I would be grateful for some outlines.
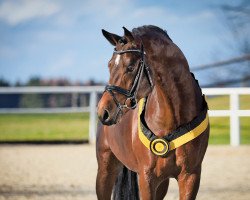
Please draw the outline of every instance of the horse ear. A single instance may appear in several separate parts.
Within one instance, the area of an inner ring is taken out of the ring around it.
[[[115,34],[111,33],[108,32],[103,29],[102,28],[102,33],[105,38],[114,46],[116,46],[118,42],[122,37]]]
[[[134,38],[132,34],[129,30],[124,27],[123,26],[124,32],[124,36],[128,43],[129,42],[133,42],[134,40]]]

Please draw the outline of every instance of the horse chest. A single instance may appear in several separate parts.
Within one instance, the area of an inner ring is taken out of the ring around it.
[[[123,122],[122,124],[121,126],[117,125],[111,128],[109,132],[108,131],[106,135],[109,146],[111,150],[114,154],[118,160],[130,169],[134,171],[137,171],[137,165],[136,158],[132,143],[132,126],[128,123],[124,126]]]

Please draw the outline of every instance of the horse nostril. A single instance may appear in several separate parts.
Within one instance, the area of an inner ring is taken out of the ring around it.
[[[103,116],[103,121],[107,121],[105,120],[109,119],[109,113],[105,108]]]

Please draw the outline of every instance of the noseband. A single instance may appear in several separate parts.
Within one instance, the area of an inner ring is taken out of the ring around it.
[[[141,57],[140,60],[140,65],[134,80],[133,83],[132,88],[131,86],[130,90],[125,89],[118,86],[112,85],[107,85],[104,92],[109,92],[117,106],[118,110],[116,114],[116,119],[120,111],[121,113],[122,111],[122,109],[125,108],[132,109],[136,108],[137,104],[136,96],[139,88],[142,77],[143,72],[145,71],[147,77],[151,87],[152,89],[153,84],[152,79],[150,75],[149,68],[147,64],[146,66],[145,60],[145,56],[146,54],[143,49],[143,45],[141,45],[141,49],[132,49],[117,51],[115,49],[114,54],[118,54],[120,55],[126,53],[140,53]],[[123,104],[120,103],[115,96],[114,92],[124,95],[127,98]],[[128,106],[127,103],[129,101],[131,102],[131,106]]]

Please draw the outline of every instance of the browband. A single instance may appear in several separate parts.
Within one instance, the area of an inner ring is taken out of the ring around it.
[[[134,52],[137,52],[142,54],[143,53],[145,56],[146,54],[146,52],[142,52],[142,51],[138,49],[127,49],[129,50],[124,50],[118,51],[114,50],[115,55],[116,54],[121,54],[128,53],[132,52],[130,53]]]

